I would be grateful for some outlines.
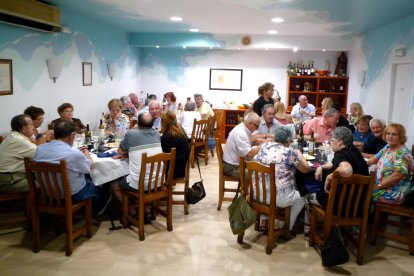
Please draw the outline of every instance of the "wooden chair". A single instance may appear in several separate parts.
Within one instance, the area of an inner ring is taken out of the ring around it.
[[[142,160],[138,188],[138,192],[122,191],[122,223],[124,228],[128,227],[130,223],[134,224],[138,229],[138,234],[141,241],[145,240],[144,227],[144,223],[145,205],[162,199],[166,199],[166,211],[159,209],[154,204],[152,208],[156,208],[159,213],[166,217],[167,221],[167,230],[172,232],[172,205],[173,201],[172,196],[172,192],[173,174],[175,166],[175,160],[176,150],[174,147],[170,153],[161,153],[148,157],[146,153],[142,153]],[[135,206],[138,210],[138,217],[131,216],[128,212],[130,206]],[[166,168],[169,161],[169,167],[167,179],[166,178]],[[148,188],[145,190],[145,181],[147,181]],[[147,176],[147,169],[149,169],[149,172]]]
[[[214,114],[216,124],[214,136],[216,138],[221,138],[221,128],[223,120],[223,116],[224,112],[223,110],[215,110],[214,112],[215,116]]]
[[[322,247],[330,240],[334,227],[339,227],[344,230],[352,226],[359,226],[359,235],[358,240],[349,234],[347,236],[357,248],[357,264],[362,266],[365,249],[368,215],[371,198],[371,194],[374,186],[375,178],[374,172],[371,172],[370,176],[366,176],[354,174],[350,177],[340,177],[339,172],[334,172],[332,185],[330,191],[326,209],[320,207],[315,205],[312,206],[310,226],[310,234],[309,245],[314,246],[316,244]],[[319,219],[323,222],[322,233],[317,231],[317,225]],[[346,234],[349,233],[342,231]]]
[[[209,119],[202,120],[198,120],[194,119],[193,129],[191,137],[191,144],[190,146],[194,148],[192,150],[194,155],[190,156],[190,160],[191,168],[194,168],[194,164],[195,158],[202,157],[203,157],[205,161],[205,165],[209,164],[208,163],[208,145],[209,123],[210,123]],[[200,152],[200,148],[202,149]]]
[[[130,129],[131,129],[135,127],[137,124],[138,126],[138,120],[130,120],[129,130]]]
[[[378,236],[391,240],[402,243],[408,244],[409,248],[409,254],[414,256],[414,207],[410,206],[398,205],[394,205],[378,203],[377,202],[376,207],[374,225],[373,242],[371,243],[375,246],[377,237]],[[401,230],[399,228],[403,228],[408,229],[408,233],[403,233],[396,230]],[[392,225],[395,227],[400,227],[393,231],[386,224]],[[394,219],[388,216],[396,216],[401,220]]]
[[[66,256],[70,256],[73,251],[73,241],[85,231],[87,237],[92,237],[92,204],[91,197],[78,203],[73,203],[71,189],[65,160],[61,160],[59,164],[53,164],[42,162],[33,162],[26,158],[25,163],[26,174],[28,179],[31,201],[32,224],[33,232],[33,252],[36,253],[40,251],[40,219],[39,214],[45,213],[63,217],[65,218],[66,246]],[[85,223],[75,230],[73,226],[74,214],[83,209],[85,212]]]
[[[21,204],[24,204],[24,214],[22,215],[2,218],[0,221],[0,227],[7,227],[27,224],[30,225],[30,198],[28,192],[18,192],[12,193],[0,192],[0,203],[2,203],[1,214],[6,213],[10,214],[11,209],[15,210],[14,206]]]
[[[223,170],[223,160],[222,158],[223,154],[223,150],[219,138],[215,138],[216,147],[216,151],[219,167],[219,198],[217,210],[219,211],[221,210],[222,202],[224,201],[228,201],[232,202],[234,198],[235,197],[225,197],[225,193],[228,192],[236,193],[237,192],[237,188],[229,188],[225,186],[226,181],[233,182],[239,182],[239,179],[235,178],[236,177],[224,175]]]
[[[240,159],[240,167],[241,185],[244,191],[247,191],[249,195],[249,204],[257,212],[257,219],[255,229],[258,230],[260,221],[260,215],[263,214],[267,215],[269,220],[267,241],[266,248],[266,254],[270,255],[272,252],[274,244],[278,237],[282,235],[289,239],[290,235],[289,228],[291,207],[281,208],[276,206],[276,195],[275,172],[275,164],[273,163],[268,166],[255,161],[245,161],[242,156]],[[281,228],[275,228],[275,219],[284,221],[284,226]],[[243,242],[244,231],[238,235],[238,243],[242,244]],[[270,181],[270,191],[267,190],[266,179],[267,174]],[[267,204],[267,194],[270,194],[269,204]],[[245,177],[245,170],[247,170],[247,180]],[[263,191],[261,196],[259,191]]]
[[[209,118],[210,122],[209,123],[209,131],[208,138],[213,138],[214,140],[215,131],[215,127],[216,121],[215,116],[213,116]],[[214,157],[214,147],[212,150],[210,147],[211,156]]]
[[[0,144],[3,142],[4,138],[3,136],[0,136]]]
[[[171,181],[173,181],[173,185],[175,185],[173,192],[172,191],[173,197],[173,205],[183,205],[184,207],[184,214],[188,216],[189,210],[188,212],[189,205],[186,200],[185,193],[186,189],[189,188],[190,168],[189,170],[190,165],[188,160],[186,165],[185,172],[185,176],[181,178],[175,178]],[[182,189],[177,190],[177,184],[181,184],[180,183],[184,184]],[[182,200],[178,200],[174,199],[174,196],[182,196]],[[190,153],[191,155],[191,150]]]

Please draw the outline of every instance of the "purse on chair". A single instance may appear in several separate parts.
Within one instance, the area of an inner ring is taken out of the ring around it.
[[[246,200],[244,195],[240,195],[238,198],[238,193],[240,189],[240,181],[239,183],[235,198],[231,204],[228,208],[230,226],[233,233],[235,235],[239,234],[250,227],[251,225],[255,223],[257,216],[255,210],[252,209]]]
[[[195,204],[201,200],[206,196],[206,194],[201,175],[198,158],[196,158],[198,168],[200,177],[200,181],[195,182],[191,187],[186,189],[185,194],[187,203],[190,204]]]
[[[330,240],[321,250],[321,254],[322,262],[323,266],[334,266],[343,264],[349,261],[349,254],[347,250],[343,244],[340,237],[340,230],[338,227],[333,230],[332,236]]]

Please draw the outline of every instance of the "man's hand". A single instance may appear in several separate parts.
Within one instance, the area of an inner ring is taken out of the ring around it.
[[[329,174],[326,179],[324,188],[326,193],[329,193],[331,187],[332,181],[332,174]]]
[[[320,166],[316,169],[315,174],[315,179],[319,181],[323,180],[322,179],[322,171],[323,171],[321,166]]]

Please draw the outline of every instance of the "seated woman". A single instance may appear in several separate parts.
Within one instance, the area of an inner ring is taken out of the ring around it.
[[[127,130],[129,127],[130,121],[127,115],[126,115],[122,113],[123,107],[121,100],[115,98],[111,100],[110,100],[107,105],[110,113],[104,115],[104,118],[105,130],[108,135],[114,135],[116,132],[118,126],[119,128],[122,124]]]
[[[372,116],[368,115],[364,115],[362,116],[361,116],[356,124],[356,130],[353,134],[354,138],[354,140],[353,144],[361,151],[362,151],[364,144],[374,139],[374,135],[371,132],[369,125],[369,123],[372,118]]]
[[[199,120],[201,120],[201,115],[199,112],[195,111],[196,105],[194,102],[190,101],[186,103],[184,108],[184,112],[182,112],[178,118],[178,121],[184,129],[186,134],[189,140],[191,137],[194,123],[194,119]]]
[[[44,131],[41,126],[44,120],[44,111],[42,108],[33,106],[29,106],[24,110],[24,114],[30,116],[33,122],[34,129],[33,132],[33,136],[30,138],[32,142],[36,144],[37,145],[42,144],[46,142],[51,140],[53,137],[53,130],[50,130]]]
[[[122,113],[128,116],[130,120],[137,120],[137,115],[138,111],[133,104],[129,96],[122,96],[120,99],[122,103],[123,107]]]
[[[184,130],[177,122],[176,116],[174,112],[170,110],[165,110],[161,115],[161,122],[162,128],[161,145],[163,152],[170,153],[172,148],[176,148],[176,159],[174,173],[174,179],[181,178],[185,176],[185,172],[186,164],[189,158],[189,154],[190,148],[187,136]]]
[[[293,121],[292,117],[288,114],[286,113],[286,109],[284,103],[279,101],[280,102],[275,102],[274,106],[275,112],[274,118],[282,125],[292,124],[293,122]]]
[[[411,180],[411,176],[413,172],[413,157],[411,152],[405,145],[407,140],[405,128],[400,124],[392,123],[385,128],[383,136],[384,139],[388,144],[366,162],[370,165],[377,164],[376,175],[376,182],[373,193],[373,201],[390,204],[403,204],[407,196],[411,191],[413,189]]]
[[[51,128],[53,129],[55,125],[62,121],[72,121],[77,124],[76,132],[80,134],[86,131],[86,126],[82,123],[80,119],[74,118],[73,117],[73,113],[74,109],[72,104],[68,103],[64,103],[59,106],[57,110],[60,116],[60,118],[53,120],[50,127]]]
[[[370,158],[380,151],[387,143],[384,141],[383,136],[383,132],[385,127],[385,123],[381,120],[376,118],[370,120],[370,128],[372,133],[374,137],[372,140],[364,144],[362,154],[365,158]]]
[[[176,103],[176,95],[175,97],[174,92],[168,92],[165,94],[165,98],[167,102],[167,108],[172,111],[176,113],[176,115],[179,109],[179,105],[180,104]]]
[[[345,127],[338,127],[332,132],[332,136],[330,143],[334,152],[334,157],[331,162],[329,162],[317,168],[315,174],[315,179],[321,183],[321,189],[319,192],[308,194],[306,197],[305,227],[305,234],[307,234],[309,230],[306,225],[309,225],[310,210],[309,203],[315,204],[325,208],[328,200],[329,192],[332,182],[333,171],[337,171],[343,177],[348,177],[354,174],[369,175],[368,167],[366,162],[358,149],[353,144],[353,136],[351,130]]]
[[[352,103],[350,106],[350,113],[348,116],[348,120],[350,125],[355,125],[359,119],[363,114],[363,109],[361,105],[362,104],[355,102],[357,103]]]
[[[332,107],[333,107],[333,102],[332,98],[328,97],[326,97],[322,100],[321,105],[321,112],[322,114],[326,111]],[[340,111],[339,109],[338,111]]]
[[[310,171],[310,167],[300,151],[289,148],[291,133],[290,129],[284,126],[280,126],[276,128],[274,136],[276,141],[264,143],[261,147],[257,155],[252,159],[267,165],[271,163],[275,163],[275,173],[276,177],[275,181],[277,193],[276,200],[276,206],[284,208],[282,207],[292,206],[290,217],[290,222],[289,229],[291,232],[291,236],[296,236],[292,229],[297,217],[304,205],[304,199],[295,188],[295,175],[296,169],[301,172],[306,173]],[[270,189],[267,187],[268,194],[266,196],[270,201]],[[262,222],[262,227],[265,225]],[[266,219],[263,216],[262,219]]]

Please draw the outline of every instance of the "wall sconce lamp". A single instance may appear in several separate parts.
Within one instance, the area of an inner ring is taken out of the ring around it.
[[[114,75],[115,77],[116,69],[116,64],[112,63],[113,64],[108,64],[107,66],[108,70],[108,74],[112,82]]]
[[[50,78],[54,80],[52,81],[55,83],[57,78],[59,78],[63,63],[60,59],[56,58],[50,58],[52,59],[47,59],[47,64],[49,75]]]
[[[360,71],[357,77],[359,84],[360,82],[361,87],[363,87],[365,83],[366,77],[366,72],[367,74],[366,70],[361,70],[363,71]]]

